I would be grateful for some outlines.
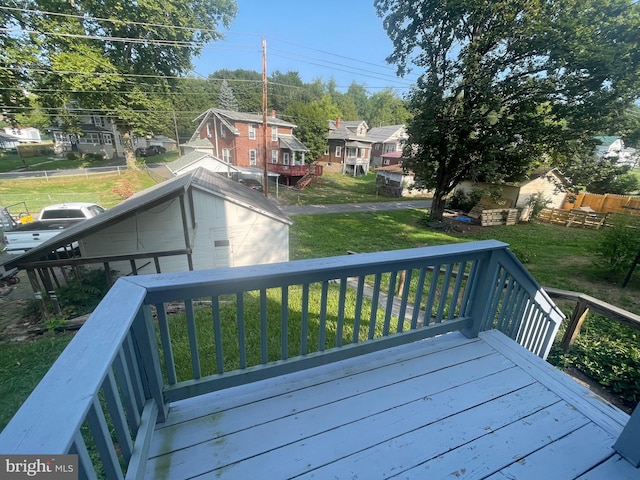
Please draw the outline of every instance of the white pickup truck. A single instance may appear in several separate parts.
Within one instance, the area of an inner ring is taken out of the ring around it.
[[[41,210],[36,221],[23,224],[14,223],[8,226],[4,225],[3,241],[6,248],[5,252],[11,254],[21,254],[41,244],[59,234],[64,228],[89,218],[95,217],[106,210],[95,203],[65,203],[48,206]]]

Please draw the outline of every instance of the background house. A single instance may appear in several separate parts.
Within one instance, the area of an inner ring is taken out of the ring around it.
[[[402,150],[407,138],[406,130],[404,125],[391,125],[371,128],[366,135],[373,141],[371,155],[371,166],[376,167],[393,164],[391,163],[385,163],[383,157],[386,154],[400,152],[400,155],[396,156],[386,157],[387,159],[394,158],[400,158]]]
[[[595,138],[600,143],[596,147],[596,155],[601,158],[617,158],[617,164],[619,165],[630,166],[631,168],[635,168],[640,160],[640,155],[635,148],[626,147],[622,138],[614,136],[600,136]]]
[[[17,144],[22,143],[37,143],[41,142],[40,132],[37,128],[31,127],[4,127],[1,132],[4,137],[8,137],[15,140],[16,144],[11,147],[4,147],[7,148],[14,148]]]
[[[68,152],[74,152],[80,154],[87,153],[100,154],[106,158],[122,157],[124,154],[121,138],[117,130],[114,120],[110,117],[102,115],[95,115],[87,114],[78,116],[79,123],[73,128],[77,129],[78,134],[71,134],[66,132],[66,127],[60,119],[58,123],[46,128],[52,135],[54,150],[55,154],[64,154]]]
[[[404,172],[401,163],[387,166],[376,168],[376,189],[379,194],[392,197],[399,197],[422,196],[427,194],[429,190],[423,189],[410,188],[415,184],[415,178],[413,172]]]
[[[340,117],[335,120],[328,120],[327,150],[318,162],[330,171],[354,175],[367,174],[370,168],[371,148],[373,142],[367,135],[368,127],[365,121],[342,121]]]
[[[81,257],[65,260],[69,265],[77,262],[103,266],[125,275],[141,273],[172,272],[289,261],[289,227],[292,222],[275,204],[261,194],[243,186],[232,180],[201,167],[138,193],[98,216],[71,226],[40,246],[5,263],[5,268],[39,269],[45,271],[51,268],[47,256],[53,251],[70,244],[76,244]],[[52,290],[45,285],[43,291]]]
[[[566,194],[567,179],[555,168],[540,168],[533,171],[529,178],[521,182],[502,184],[492,184],[481,182],[463,181],[455,188],[454,192],[462,192],[468,195],[474,191],[479,190],[484,193],[480,203],[487,209],[509,209],[516,208],[520,210],[519,219],[525,221],[529,219],[531,208],[528,204],[532,196],[538,196],[549,201],[547,208],[562,208]]]

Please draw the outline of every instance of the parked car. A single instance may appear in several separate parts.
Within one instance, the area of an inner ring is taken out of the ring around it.
[[[156,145],[152,145],[147,147],[140,147],[135,150],[135,155],[138,157],[147,157],[156,155],[161,154],[166,152],[166,148]]]
[[[242,185],[260,192],[263,192],[263,187],[262,183],[254,179],[248,178],[242,178],[238,180]]]

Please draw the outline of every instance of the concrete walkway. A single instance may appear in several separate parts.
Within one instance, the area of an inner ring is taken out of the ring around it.
[[[285,205],[278,207],[287,215],[304,215],[338,213],[361,212],[381,211],[411,209],[427,209],[431,207],[432,201],[428,200],[398,201],[348,204],[312,205],[301,206],[297,205]]]

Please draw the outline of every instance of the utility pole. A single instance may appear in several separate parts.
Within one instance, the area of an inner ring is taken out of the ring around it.
[[[268,179],[267,156],[267,86],[266,63],[266,40],[262,39],[262,72],[263,94],[262,104],[263,114],[263,172],[264,176],[263,181],[263,189],[265,197],[268,197]]]
[[[173,112],[173,119],[175,132],[176,138],[176,148],[178,152],[179,154],[180,152],[180,150],[179,137],[177,124],[176,115],[175,109]]]

